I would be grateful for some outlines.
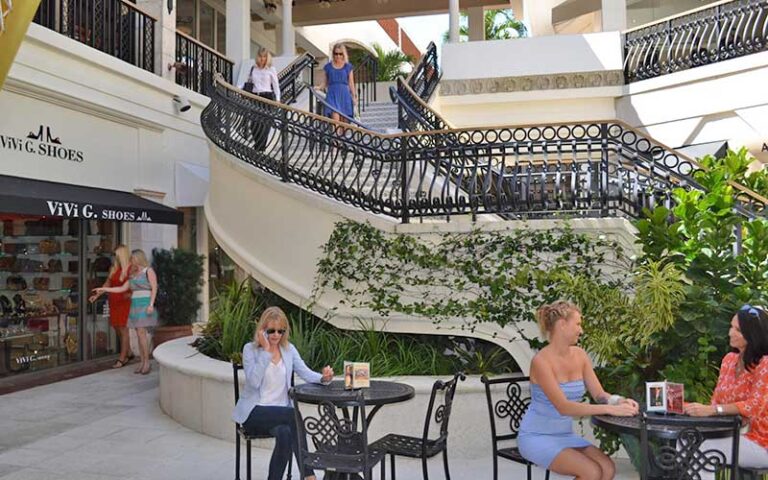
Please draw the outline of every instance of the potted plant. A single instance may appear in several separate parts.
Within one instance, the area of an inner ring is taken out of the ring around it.
[[[191,325],[194,320],[201,305],[199,298],[203,283],[203,265],[204,257],[195,253],[179,249],[154,249],[153,254],[153,268],[156,272],[158,283],[158,292],[156,302],[156,307],[159,319],[159,324],[154,333],[153,342],[155,347],[167,341],[178,338],[192,335]]]

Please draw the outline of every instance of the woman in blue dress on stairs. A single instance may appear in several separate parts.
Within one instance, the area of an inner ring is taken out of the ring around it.
[[[534,464],[560,474],[572,476],[579,480],[611,480],[615,474],[615,465],[607,455],[573,431],[573,417],[597,415],[632,416],[638,414],[639,408],[635,401],[605,392],[593,369],[591,361],[585,351],[576,345],[581,333],[581,313],[577,306],[569,302],[559,301],[539,308],[537,318],[541,331],[549,338],[549,344],[536,354],[531,364],[530,376],[531,384],[531,402],[521,424],[518,439],[518,445],[521,455]],[[599,405],[583,403],[582,399],[586,390]]]
[[[348,61],[347,48],[342,44],[335,44],[332,50],[332,59],[324,67],[325,79],[321,82],[320,89],[326,91],[326,101],[332,108],[325,108],[325,115],[337,121],[348,122],[340,113],[349,118],[354,118],[354,105],[357,101],[357,95],[354,80],[353,67]]]

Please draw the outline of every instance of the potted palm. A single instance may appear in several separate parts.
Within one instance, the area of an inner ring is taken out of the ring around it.
[[[156,308],[158,312],[159,324],[154,333],[153,341],[155,348],[163,342],[178,338],[192,335],[191,326],[202,304],[199,299],[203,283],[203,265],[204,257],[195,253],[179,249],[154,249],[153,254],[153,267],[157,275],[158,283],[158,290],[156,302]]]

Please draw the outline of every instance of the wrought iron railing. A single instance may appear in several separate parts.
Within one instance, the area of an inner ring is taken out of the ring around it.
[[[314,69],[317,64],[315,57],[309,53],[304,53],[279,72],[278,77],[281,93],[281,101],[287,105],[294,103],[305,89],[307,85],[314,85]]]
[[[377,88],[378,66],[378,59],[372,55],[365,55],[362,59],[354,68],[353,74],[358,96],[358,112],[364,112],[368,105],[377,101]]]
[[[517,218],[640,216],[643,208],[672,203],[671,189],[675,187],[702,188],[692,180],[692,172],[700,167],[693,161],[620,122],[600,122],[471,129],[382,135],[305,112],[247,94],[219,80],[202,117],[202,125],[208,137],[222,149],[246,162],[291,182],[360,208],[398,218],[405,223],[416,217],[494,214]],[[763,213],[768,200],[742,188],[742,208],[746,214]],[[255,147],[258,137],[268,132],[269,139],[263,151]]]
[[[337,113],[342,121],[349,123],[363,129],[369,130],[373,130],[373,129],[348,116],[327,102],[325,96],[317,91],[314,87],[307,85],[306,86],[310,96],[310,112],[320,116],[330,117],[329,112]]]
[[[442,73],[438,61],[437,48],[434,42],[430,42],[425,53],[422,56],[406,80],[409,87],[423,100],[428,101],[438,84]]]
[[[768,49],[768,0],[736,0],[704,8],[659,22],[628,31],[625,35],[625,78],[627,83],[641,80],[763,51]]]
[[[120,0],[42,0],[33,21],[45,27],[145,70],[156,73],[155,56],[155,31],[156,19],[147,14],[131,3]]]
[[[437,131],[448,130],[451,128],[446,120],[424,102],[411,88],[406,81],[398,78],[396,86],[390,87],[390,96],[393,102],[398,105],[398,126],[401,130],[410,132],[429,131]]]
[[[175,79],[177,84],[206,96],[212,88],[215,74],[220,73],[228,83],[232,83],[234,62],[195,39],[177,30],[176,35],[176,66]]]

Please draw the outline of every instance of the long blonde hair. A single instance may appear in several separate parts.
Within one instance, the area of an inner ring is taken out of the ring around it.
[[[341,50],[343,54],[344,62],[344,64],[349,63],[349,59],[348,52],[346,46],[342,43],[335,43],[331,51],[331,62],[333,62],[333,55],[336,50]]]
[[[551,334],[553,328],[557,321],[561,319],[566,319],[574,312],[580,313],[579,307],[573,303],[568,301],[559,300],[550,304],[546,304],[540,307],[536,312],[536,318],[540,329],[543,335],[547,337]]]
[[[287,347],[289,341],[290,327],[287,316],[282,309],[276,306],[266,308],[258,320],[253,339],[254,346],[258,347],[259,343],[258,336],[260,331],[265,330],[270,322],[279,322],[279,329],[284,329],[285,331],[281,338],[280,345],[284,347]]]
[[[131,252],[131,261],[135,264],[143,268],[146,268],[150,266],[144,251],[140,249],[136,249]]]
[[[115,257],[109,272],[109,278],[114,274],[119,266],[121,269],[120,281],[124,282],[128,275],[131,267],[130,260],[130,252],[127,246],[123,244],[119,244],[116,248],[114,252]]]
[[[266,48],[265,47],[261,47],[257,52],[255,66],[256,64],[256,68],[260,68],[258,66],[258,58],[264,55],[266,55],[267,59],[264,68],[270,68],[272,65],[273,60],[271,52]]]

